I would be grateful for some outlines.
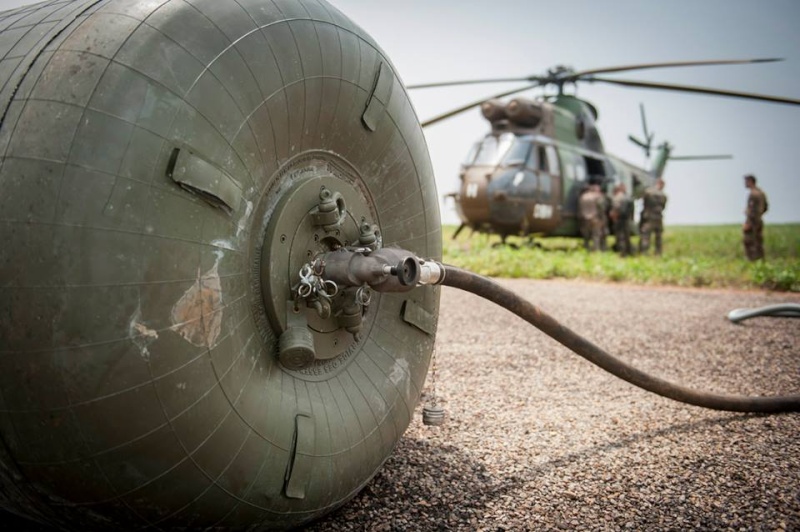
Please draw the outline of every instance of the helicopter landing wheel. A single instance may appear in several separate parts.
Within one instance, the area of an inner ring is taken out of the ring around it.
[[[501,235],[501,242],[496,242],[491,245],[492,248],[508,247],[515,250],[519,250],[519,245],[513,242],[507,242],[508,235]]]
[[[531,236],[529,236],[526,240],[524,245],[529,248],[538,249],[544,249],[542,243],[536,240]]]

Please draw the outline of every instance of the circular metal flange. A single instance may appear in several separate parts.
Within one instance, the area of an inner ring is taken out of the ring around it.
[[[313,346],[316,360],[328,360],[339,356],[356,343],[354,336],[341,327],[336,316],[338,310],[344,307],[353,296],[350,291],[340,290],[331,300],[332,312],[326,315],[300,301],[297,308],[287,310],[287,302],[294,299],[292,288],[299,284],[301,268],[320,255],[345,246],[358,245],[362,222],[371,222],[370,210],[367,200],[354,186],[324,171],[319,171],[296,181],[283,194],[270,215],[261,252],[261,287],[264,304],[270,322],[279,336],[289,328],[287,312],[303,313],[313,338]],[[321,223],[319,206],[334,197],[337,211],[336,224]]]

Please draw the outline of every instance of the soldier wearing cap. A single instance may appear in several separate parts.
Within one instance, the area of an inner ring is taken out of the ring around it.
[[[743,226],[743,241],[746,257],[752,261],[758,260],[764,258],[763,236],[763,223],[762,216],[768,209],[768,203],[766,195],[760,188],[756,186],[756,179],[754,175],[749,174],[744,176],[745,187],[750,190],[745,211],[746,220]]]

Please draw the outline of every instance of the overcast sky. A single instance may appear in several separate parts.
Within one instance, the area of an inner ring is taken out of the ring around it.
[[[608,66],[663,61],[782,57],[787,60],[773,64],[662,69],[620,74],[616,77],[687,84],[800,98],[800,1],[793,0],[746,1],[742,0],[674,0],[667,2],[632,0],[547,0],[330,0],[333,4],[373,36],[394,64],[403,82],[410,84],[445,80],[542,74],[557,64],[567,64],[578,70]],[[715,97],[600,85],[580,84],[578,95],[594,103],[599,110],[599,127],[607,150],[634,163],[644,164],[643,152],[627,140],[627,134],[642,135],[638,103],[645,104],[648,123],[657,143],[667,140],[676,147],[675,155],[732,154],[733,160],[670,163],[664,173],[669,201],[666,213],[667,224],[709,224],[742,222],[746,194],[741,176],[754,172],[771,203],[766,222],[800,222],[800,192],[798,167],[800,107]],[[457,190],[459,165],[471,145],[489,130],[478,109],[425,129],[440,195]],[[421,120],[468,102],[514,87],[506,84],[411,91],[411,98]],[[458,221],[450,203],[442,206],[443,221],[451,223]],[[16,0],[0,0],[0,10],[30,3]]]

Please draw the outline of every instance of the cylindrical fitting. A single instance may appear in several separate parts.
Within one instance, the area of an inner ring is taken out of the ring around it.
[[[279,359],[281,364],[288,369],[293,370],[299,370],[306,367],[316,359],[313,336],[308,327],[290,327],[281,334],[279,341]]]
[[[376,227],[371,224],[367,222],[363,222],[360,227],[359,245],[364,247],[368,247],[371,249],[375,249],[377,247],[376,244],[378,239]]]
[[[434,405],[435,406],[427,406],[423,408],[422,414],[423,420],[423,424],[427,426],[440,426],[444,424],[445,420],[445,414],[444,409],[438,406]]]
[[[352,334],[356,334],[361,330],[363,319],[362,307],[357,304],[352,304],[345,307],[337,319],[338,325]]]
[[[444,280],[445,272],[444,266],[436,261],[426,260],[421,260],[420,277],[419,284],[424,285],[434,285],[439,284]]]
[[[378,292],[405,292],[421,285],[441,284],[445,275],[444,266],[438,262],[420,259],[410,251],[397,248],[384,248],[367,254],[341,249],[324,255],[319,261],[323,264],[322,277],[326,280],[335,282],[338,286],[351,287],[367,285]]]
[[[321,259],[324,263],[323,278],[334,282],[341,287],[357,287],[365,284],[379,292],[402,292],[409,291],[417,285],[420,276],[419,259],[411,252],[396,248],[384,248],[366,255],[359,252],[340,250],[327,253]]]

